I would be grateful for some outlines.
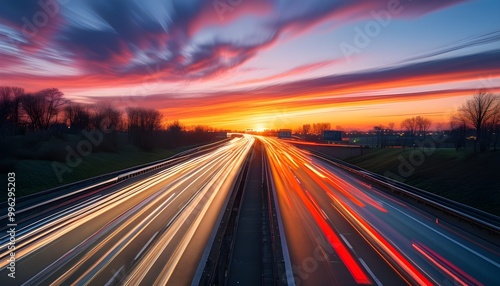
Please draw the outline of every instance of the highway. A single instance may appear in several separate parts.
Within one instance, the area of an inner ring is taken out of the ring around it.
[[[497,285],[500,268],[500,244],[497,238],[465,231],[461,226],[405,202],[380,190],[348,172],[276,138],[260,137],[265,146],[270,171],[281,214],[287,247],[284,251],[289,259],[285,275],[289,285],[485,285]]]
[[[104,191],[62,208],[55,208],[49,213],[16,225],[15,260],[15,280],[7,276],[10,252],[7,248],[8,236],[1,237],[2,252],[0,256],[0,285],[183,285],[190,284],[206,246],[237,175],[253,146],[254,137],[234,138],[221,147],[207,153],[166,168],[156,170],[138,179],[130,179],[113,185]]]
[[[461,224],[409,203],[318,157],[275,138],[246,135],[240,138],[235,138],[221,146],[166,167],[119,182],[67,204],[50,208],[50,212],[34,216],[16,225],[15,258],[15,280],[7,276],[10,253],[8,246],[9,236],[4,233],[0,240],[0,285],[190,285],[203,262],[203,258],[236,179],[257,140],[261,141],[272,190],[278,205],[278,216],[281,223],[283,254],[286,271],[277,275],[295,285],[496,285],[500,268],[500,245],[498,238],[467,231]]]

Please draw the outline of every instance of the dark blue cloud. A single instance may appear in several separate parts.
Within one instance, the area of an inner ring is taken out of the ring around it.
[[[82,73],[95,74],[103,73],[120,76],[126,74],[147,74],[147,66],[156,65],[163,74],[172,73],[164,76],[173,80],[201,78],[229,70],[245,62],[273,43],[286,28],[296,26],[306,28],[327,17],[341,17],[346,10],[354,16],[365,17],[370,16],[370,9],[382,9],[387,6],[388,0],[366,1],[326,1],[322,0],[298,1],[270,0],[271,11],[255,22],[262,39],[255,41],[255,37],[241,40],[238,35],[227,35],[223,38],[214,36],[204,42],[194,42],[192,37],[199,31],[193,31],[193,26],[201,30],[206,14],[217,15],[212,1],[196,0],[147,1],[133,0],[103,0],[71,1],[44,0],[40,3],[51,3],[57,5],[61,21],[51,23],[51,33],[40,35],[36,41],[28,42],[40,49],[45,45],[58,50],[83,67]],[[38,1],[5,0],[0,2],[0,23],[23,29],[23,17],[30,19],[37,13],[43,10]],[[404,2],[404,14],[419,15],[462,1],[421,1]],[[92,17],[93,21],[99,21],[100,25],[85,25],[86,17]],[[231,12],[238,16],[245,10],[236,8]],[[156,11],[168,11],[159,18]],[[231,54],[228,59],[222,54]],[[76,22],[73,17],[79,17]]]
[[[3,22],[14,26],[21,27],[24,25],[23,18],[25,18],[29,21],[32,21],[34,15],[38,12],[43,10],[41,6],[37,2],[39,1],[21,0],[4,0],[0,2],[0,23]]]
[[[335,75],[283,84],[270,86],[262,89],[270,95],[275,94],[279,95],[283,94],[324,92],[325,91],[381,83],[386,84],[390,83],[397,84],[398,81],[411,80],[424,78],[431,79],[434,77],[448,77],[452,78],[455,76],[476,74],[478,78],[481,76],[485,77],[493,71],[498,71],[500,64],[500,49],[495,51],[441,59],[431,60],[423,62],[383,69],[376,69],[341,75]]]

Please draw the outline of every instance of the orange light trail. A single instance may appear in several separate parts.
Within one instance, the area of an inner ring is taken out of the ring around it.
[[[398,265],[420,285],[432,285],[434,284],[430,281],[415,267],[397,250],[386,240],[377,231],[364,221],[360,216],[355,213],[350,211],[345,204],[333,197],[332,198],[344,211],[358,225],[373,239],[374,239],[377,244],[384,249],[384,252],[388,254]]]
[[[332,174],[328,174],[326,178],[334,185],[336,189],[340,191],[351,199],[355,203],[360,206],[364,207],[366,205],[362,204],[357,198],[350,194],[352,193],[356,194],[356,196],[377,209],[382,212],[387,213],[385,212],[389,212],[376,201],[364,193],[360,191],[352,185],[346,182],[341,180]]]
[[[341,240],[328,224],[325,220],[325,217],[314,198],[310,195],[306,195],[302,188],[296,180],[291,172],[289,168],[285,168],[280,164],[276,165],[277,158],[268,155],[268,158],[271,158],[270,163],[270,167],[274,169],[278,168],[280,169],[272,174],[278,174],[277,178],[282,177],[287,178],[286,182],[289,186],[289,189],[293,190],[298,196],[318,226],[351,274],[355,281],[359,284],[371,285],[372,283],[359,264],[345,246]],[[279,146],[274,147],[272,141],[260,136],[262,140],[269,148],[276,157],[278,153]],[[297,156],[297,161],[301,161],[303,163],[300,157]],[[318,174],[308,171],[312,174]],[[287,157],[284,157],[284,162]],[[315,180],[317,183],[317,176]],[[280,194],[286,191],[280,192]]]
[[[306,197],[303,192],[297,192],[301,199],[304,204],[320,228],[327,238],[331,245],[337,253],[343,262],[347,267],[349,271],[355,280],[359,284],[372,284],[369,278],[364,272],[358,263],[344,245],[339,238],[336,233],[332,230],[328,224],[323,218],[323,216],[318,209],[314,206],[318,204],[316,203],[311,196]]]

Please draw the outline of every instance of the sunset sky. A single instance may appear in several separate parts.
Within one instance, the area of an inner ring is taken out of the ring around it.
[[[51,87],[59,87],[68,98],[78,102],[93,103],[107,101],[120,107],[139,106],[159,109],[167,120],[179,119],[185,125],[200,124],[229,129],[294,128],[304,123],[329,122],[347,129],[369,129],[375,125],[395,122],[397,127],[405,117],[420,115],[430,118],[434,123],[446,123],[455,109],[479,88],[487,88],[500,93],[500,1],[395,0],[371,1],[295,0],[136,0],[113,1],[93,0],[54,0],[28,1],[8,0],[0,2],[0,85],[18,86],[30,91]]]

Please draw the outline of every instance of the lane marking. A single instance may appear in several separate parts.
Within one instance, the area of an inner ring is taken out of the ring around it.
[[[322,213],[325,220],[330,220],[326,213],[325,213],[323,209],[320,209],[320,210]]]
[[[361,263],[365,269],[370,275],[374,280],[375,282],[378,286],[382,286],[383,285],[377,278],[368,266],[364,261],[362,258],[358,258]]]
[[[294,175],[295,178],[299,184],[301,184],[300,180]]]
[[[389,206],[394,209],[411,219],[432,231],[462,247],[463,248],[476,255],[486,261],[492,264],[498,268],[500,268],[500,264],[481,254],[463,244],[452,238],[427,225],[417,219],[394,207],[387,204],[387,206]]]
[[[345,235],[343,235],[339,233],[339,235],[349,248],[354,251],[352,246],[347,240],[344,236]]]
[[[156,236],[158,234],[158,230],[148,241],[137,254],[135,258],[133,259],[136,260],[137,260],[137,259],[142,253],[151,242]]]

